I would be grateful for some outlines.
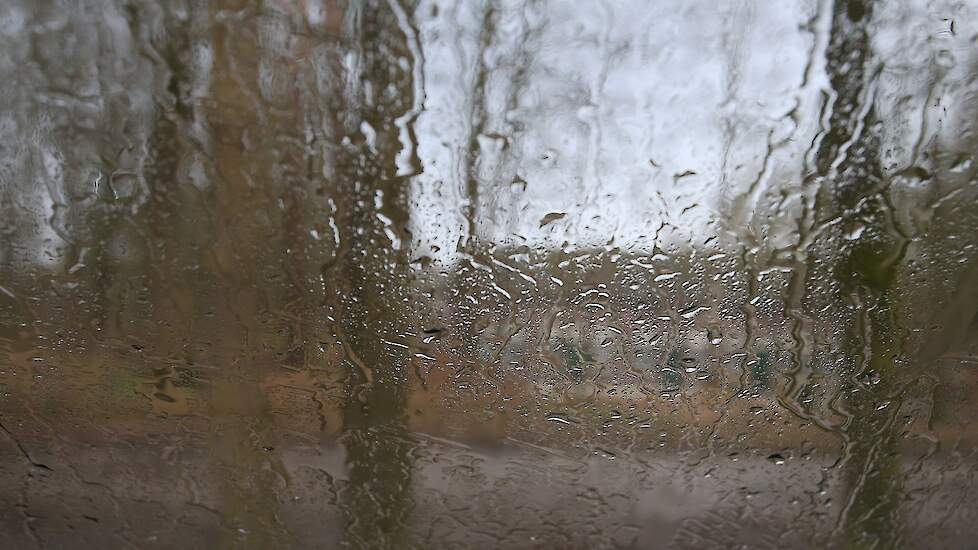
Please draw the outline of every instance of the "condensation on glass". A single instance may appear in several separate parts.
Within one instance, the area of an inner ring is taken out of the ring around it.
[[[978,366],[978,135],[978,3],[970,1],[710,1],[362,0],[7,0],[0,7],[0,537],[9,548],[927,548],[972,546],[977,532]]]

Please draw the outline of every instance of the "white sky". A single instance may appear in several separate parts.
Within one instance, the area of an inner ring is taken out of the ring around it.
[[[481,58],[486,81],[482,100],[485,121],[479,138],[477,232],[482,240],[555,248],[566,242],[579,246],[600,246],[614,236],[616,246],[649,251],[657,228],[666,221],[673,242],[701,241],[727,224],[749,222],[755,206],[763,207],[763,194],[748,198],[743,219],[729,219],[732,204],[761,173],[769,142],[779,142],[761,188],[789,190],[800,183],[805,153],[819,129],[823,93],[830,92],[823,61],[832,4],[826,3],[819,20],[817,2],[797,0],[776,3],[692,1],[565,2],[503,2]],[[481,2],[462,2],[429,18],[434,2],[423,2],[419,9],[426,95],[425,108],[415,127],[425,172],[413,181],[414,225],[417,252],[450,262],[459,238],[467,232],[464,216],[467,152],[473,117],[483,13]],[[944,16],[975,11],[956,5],[891,2],[876,9],[873,49],[889,71],[881,78],[875,99],[878,111],[887,118],[886,143],[890,162],[905,163],[918,136],[928,88],[936,78],[933,60],[944,49],[961,58],[968,50],[966,19],[957,21],[957,37],[950,36]],[[817,53],[807,86],[800,88],[813,46]],[[556,211],[568,215],[540,229],[540,219]],[[517,83],[517,68],[526,69]],[[795,122],[786,115],[796,108]]]

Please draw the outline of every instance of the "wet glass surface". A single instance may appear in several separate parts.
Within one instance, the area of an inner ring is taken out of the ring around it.
[[[0,6],[0,536],[8,548],[931,548],[972,546],[978,533],[978,406],[978,168],[978,3],[964,1],[567,1],[114,0],[5,0]]]

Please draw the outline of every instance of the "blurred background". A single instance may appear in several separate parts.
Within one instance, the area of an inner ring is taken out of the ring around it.
[[[978,531],[978,377],[978,122],[978,3],[958,0],[639,1],[437,0],[4,0],[0,12],[0,534],[9,548],[918,548],[971,546]]]

